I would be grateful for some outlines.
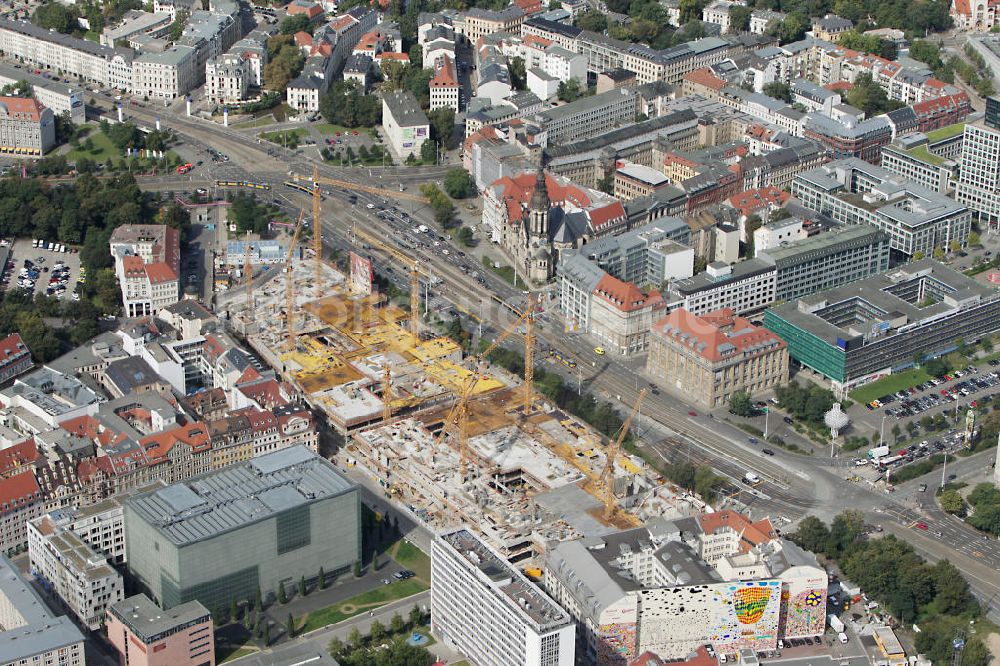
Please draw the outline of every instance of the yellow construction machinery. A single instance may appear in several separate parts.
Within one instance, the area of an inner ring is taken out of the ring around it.
[[[430,202],[427,198],[420,195],[413,194],[355,183],[348,181],[318,176],[318,170],[315,166],[311,182],[317,187],[321,184],[340,189],[367,193],[386,198],[412,201],[425,204]],[[309,180],[308,177],[296,174],[292,176],[295,181]]]
[[[480,353],[474,359],[473,374],[470,375],[456,401],[446,418],[435,442],[436,449],[450,431],[457,437],[457,448],[459,453],[461,478],[465,480],[468,457],[468,451],[467,447],[469,404],[479,377],[479,365],[508,338],[513,334],[520,325],[530,318],[536,306],[536,301],[533,294],[529,299],[528,305],[516,320],[511,323]]]
[[[625,439],[647,393],[647,388],[640,391],[629,415],[624,422],[616,437],[609,445],[607,449],[607,460],[604,468],[598,480],[604,503],[604,519],[609,522],[615,515],[618,510],[617,503],[614,496],[614,466]]]
[[[300,212],[287,252],[284,266],[285,274],[286,302],[285,308],[287,329],[286,344],[288,350],[293,350],[295,346],[294,317],[294,285],[292,261],[303,223],[305,212],[303,208]]]

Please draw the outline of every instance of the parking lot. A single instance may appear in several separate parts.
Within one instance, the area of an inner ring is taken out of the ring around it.
[[[892,395],[887,395],[868,403],[867,408],[871,411],[882,409],[885,414],[898,420],[921,415],[937,408],[968,399],[970,401],[992,397],[984,392],[1000,383],[1000,372],[996,371],[987,372],[971,365],[964,370],[939,378],[935,378],[908,390],[902,390]],[[992,360],[988,365],[995,368],[1000,366],[1000,361]]]
[[[75,291],[81,279],[85,280],[80,271],[80,259],[77,250],[67,248],[63,253],[44,247],[32,247],[35,239],[23,238],[14,241],[8,270],[3,277],[3,287],[9,289],[29,289],[36,293],[63,300],[77,299]],[[48,245],[54,246],[54,241],[48,241]]]

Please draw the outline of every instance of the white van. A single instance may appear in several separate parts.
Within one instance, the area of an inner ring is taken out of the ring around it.
[[[848,642],[848,638],[845,632],[839,632],[837,635],[839,640],[841,644],[847,644]]]
[[[744,476],[744,482],[750,485],[758,485],[761,481],[760,477],[755,474],[756,473],[748,472]]]

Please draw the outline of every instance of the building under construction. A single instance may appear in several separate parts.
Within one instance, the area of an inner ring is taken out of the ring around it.
[[[508,558],[519,562],[543,553],[549,542],[609,532],[654,516],[686,514],[686,500],[620,449],[624,432],[606,447],[590,427],[531,392],[531,372],[522,382],[488,366],[488,352],[464,359],[461,347],[451,340],[422,332],[406,310],[385,301],[369,284],[316,259],[314,250],[296,249],[301,217],[281,271],[259,285],[245,279],[244,292],[230,291],[228,305],[232,327],[244,333],[255,351],[290,382],[347,442],[338,455],[343,463],[371,475],[394,498],[436,530],[461,524],[474,525]],[[526,341],[532,339],[531,305],[492,343],[490,350],[520,328]],[[415,310],[419,312],[419,289],[411,289]]]

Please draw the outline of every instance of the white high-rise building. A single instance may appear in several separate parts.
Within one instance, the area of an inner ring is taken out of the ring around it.
[[[470,661],[481,666],[573,666],[575,654],[575,625],[566,611],[526,578],[514,567],[468,529],[460,528],[437,536],[432,545],[431,617],[434,633],[469,657]]]

